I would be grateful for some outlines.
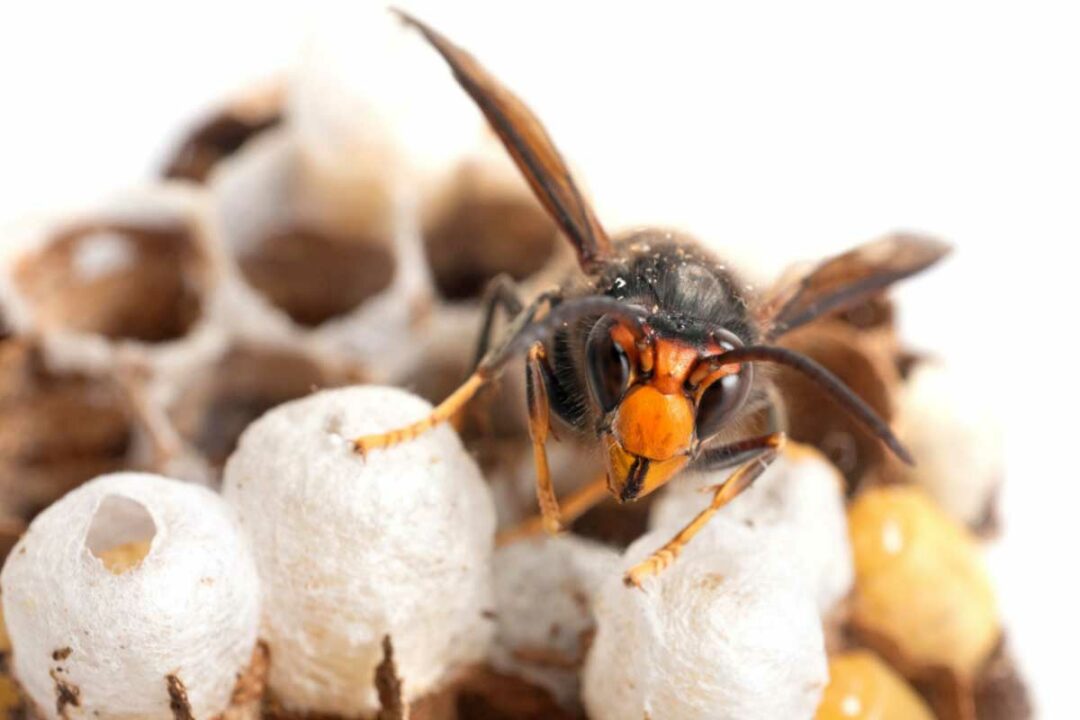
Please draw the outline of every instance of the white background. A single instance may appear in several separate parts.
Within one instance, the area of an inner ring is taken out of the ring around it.
[[[433,2],[404,2],[470,49],[532,104],[590,188],[602,219],[680,225],[763,269],[834,251],[898,227],[925,230],[951,240],[958,251],[939,271],[903,287],[905,333],[914,345],[940,353],[976,383],[1007,428],[1006,540],[990,555],[1011,634],[1038,689],[1044,718],[1080,718],[1075,666],[1080,642],[1076,580],[1080,487],[1074,408],[1078,398],[1073,336],[1078,304],[1074,246],[1080,235],[1080,19],[1067,5],[904,3],[667,3],[656,7],[530,3],[442,7]],[[202,3],[4,3],[0,15],[0,225],[46,208],[84,204],[147,178],[184,125],[218,98],[291,64],[314,30],[347,39],[359,0],[339,6]]]

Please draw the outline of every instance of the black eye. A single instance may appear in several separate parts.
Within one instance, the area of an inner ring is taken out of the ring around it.
[[[611,323],[599,322],[590,332],[586,345],[587,378],[592,394],[605,413],[612,410],[620,401],[628,386],[630,377],[630,361],[622,347],[611,338]]]
[[[716,434],[734,415],[742,406],[749,392],[750,386],[749,366],[744,365],[740,372],[724,376],[711,383],[704,392],[699,402],[696,420],[696,430],[699,440],[705,440]]]

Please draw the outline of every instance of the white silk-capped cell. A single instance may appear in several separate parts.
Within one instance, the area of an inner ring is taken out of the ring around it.
[[[907,470],[907,474],[927,491],[940,506],[955,519],[971,527],[977,527],[986,519],[1003,477],[1003,444],[1001,427],[994,414],[988,408],[982,389],[959,373],[938,362],[924,361],[916,365],[901,394],[896,429],[916,459],[916,466]]]
[[[595,625],[591,608],[593,597],[600,584],[618,566],[619,554],[612,549],[573,535],[555,537],[543,536],[513,543],[498,550],[494,559],[497,632],[489,659],[496,670],[519,677],[548,690],[564,708],[573,711],[579,707],[579,672],[590,637]]]
[[[238,677],[252,660],[260,614],[260,587],[252,556],[232,509],[216,494],[197,486],[143,473],[118,473],[97,478],[72,491],[39,515],[8,557],[1,578],[5,622],[12,642],[14,675],[43,717],[173,718],[167,678],[172,675],[184,688],[194,717],[216,716],[227,709]],[[77,693],[78,709],[63,702],[62,692]]]
[[[822,615],[829,613],[851,590],[854,580],[853,563],[847,525],[842,477],[836,468],[815,449],[789,442],[780,456],[753,485],[720,510],[717,516],[741,523],[755,531],[762,542],[777,544],[791,565],[804,574],[807,587],[812,594]],[[715,474],[689,474],[672,482],[664,491],[650,511],[650,527],[669,526],[687,522],[708,505],[712,494],[702,489],[722,482],[732,471],[725,470]]]
[[[432,409],[428,403],[399,389],[366,386],[325,391],[276,407],[247,429],[225,469],[224,495],[239,511],[242,525],[250,537],[265,591],[263,635],[272,656],[269,690],[289,710],[347,716],[370,713],[379,708],[372,676],[382,657],[382,637],[391,636],[398,673],[409,701],[436,688],[452,668],[482,660],[494,630],[489,616],[494,607],[491,570],[495,521],[491,495],[476,465],[450,427],[444,424],[414,439],[361,456],[352,449],[352,438],[404,426]]]
[[[757,534],[741,523],[718,517],[705,527],[668,569],[646,581],[639,590],[623,584],[623,572],[661,546],[677,528],[670,526],[650,532],[630,546],[621,563],[604,582],[593,604],[598,629],[587,659],[583,679],[583,698],[591,720],[620,720],[645,717],[660,720],[809,720],[813,716],[828,678],[822,627],[814,601],[802,587],[803,581],[775,544],[757,543]]]

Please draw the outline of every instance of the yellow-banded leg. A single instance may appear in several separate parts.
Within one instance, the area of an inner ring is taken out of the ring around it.
[[[462,385],[424,417],[414,423],[385,432],[354,438],[353,445],[356,452],[364,454],[371,450],[388,447],[414,439],[437,425],[452,419],[473,399],[486,383],[498,376],[508,360],[512,358],[517,350],[512,341],[533,325],[540,308],[555,297],[555,293],[543,293],[523,311],[507,278],[500,276],[492,281],[487,294],[485,316],[480,338],[478,353],[483,358]],[[493,318],[497,306],[502,306],[511,312],[516,312],[509,339],[493,350],[488,351],[493,324]]]
[[[724,483],[716,487],[710,504],[667,543],[648,558],[632,567],[623,578],[626,586],[639,587],[646,578],[657,575],[673,563],[682,550],[719,510],[744,491],[764,472],[777,456],[786,439],[784,433],[774,433],[737,444],[744,452],[747,445],[751,442],[760,448],[760,453],[737,468]]]
[[[601,473],[598,477],[567,496],[560,504],[560,516],[565,523],[569,524],[609,496],[606,473]],[[545,529],[543,516],[538,515],[499,532],[496,539],[496,546],[503,546],[542,533]]]
[[[550,534],[556,534],[561,528],[559,505],[551,479],[546,450],[547,437],[550,430],[550,407],[541,365],[544,361],[544,349],[541,343],[535,343],[529,350],[527,361],[526,391],[529,417],[529,428],[536,471],[536,488],[543,529]]]
[[[563,302],[557,290],[543,293],[513,319],[503,340],[488,350],[476,369],[462,385],[427,416],[402,428],[357,438],[353,441],[354,449],[361,453],[411,440],[437,425],[450,419],[466,405],[486,383],[498,377],[511,359],[530,350],[533,346],[548,339],[560,329],[582,317],[603,314],[621,315],[635,321],[639,320],[640,310],[628,307],[622,301],[605,296],[586,296]],[[547,313],[542,317],[538,317],[546,307]]]
[[[461,386],[423,418],[406,426],[382,433],[360,437],[353,441],[354,449],[364,455],[371,450],[390,446],[411,440],[455,416],[477,393],[489,379],[486,375],[477,370]]]

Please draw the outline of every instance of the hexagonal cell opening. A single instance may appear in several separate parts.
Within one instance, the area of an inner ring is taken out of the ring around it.
[[[57,233],[43,248],[21,259],[15,267],[15,284],[34,308],[36,319],[42,327],[92,333],[112,339],[128,339],[152,343],[182,338],[200,317],[209,283],[208,260],[196,241],[191,228],[181,224],[143,225],[98,223],[68,228]]]
[[[466,166],[455,180],[456,195],[426,223],[424,235],[425,249],[436,287],[444,298],[458,300],[479,297],[490,279],[501,273],[507,273],[516,280],[524,280],[544,267],[557,251],[562,240],[553,222],[536,200],[524,193],[500,193],[484,192],[476,169]]]
[[[229,351],[224,358],[200,377],[182,395],[182,399],[171,414],[181,435],[215,466],[221,467],[233,451],[244,429],[267,411],[285,402],[305,396],[316,389],[340,384],[346,381],[345,375],[332,373],[310,358],[284,349],[244,346]]]
[[[216,165],[238,151],[248,142],[258,135],[279,125],[283,119],[280,111],[268,111],[262,114],[249,113],[245,114],[230,110],[226,110],[206,119],[194,128],[178,146],[163,168],[162,175],[168,178],[184,179],[204,183]]]
[[[247,282],[299,325],[313,327],[350,312],[372,297],[387,289],[394,279],[396,260],[391,248],[370,238],[337,236],[304,226],[292,226],[268,235],[252,249],[239,255],[237,259],[241,271]]]
[[[146,507],[138,501],[120,495],[108,495],[102,499],[95,512],[85,539],[86,548],[112,573],[118,575],[135,569],[148,554],[157,530],[156,524]]]

